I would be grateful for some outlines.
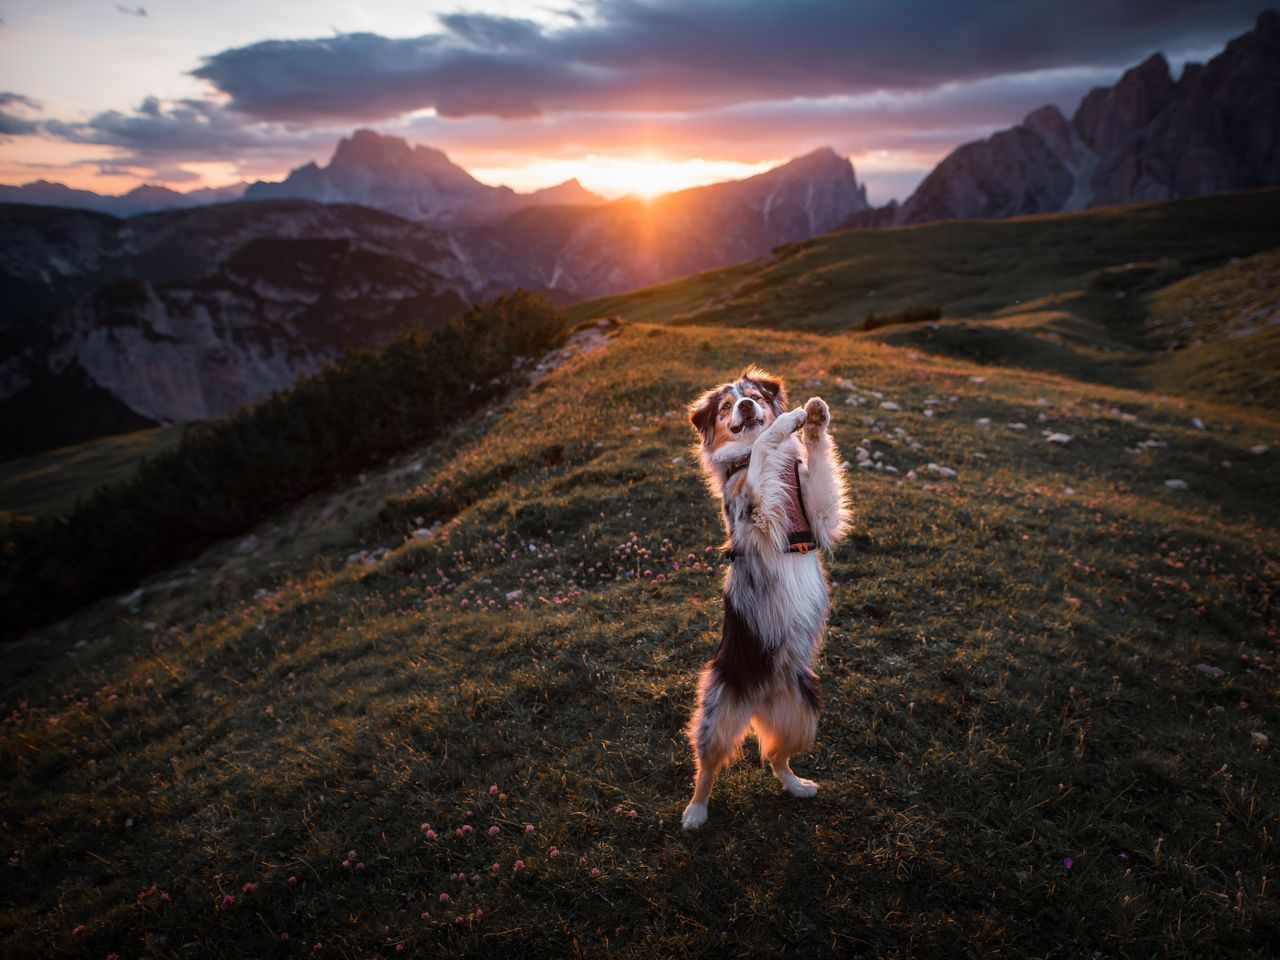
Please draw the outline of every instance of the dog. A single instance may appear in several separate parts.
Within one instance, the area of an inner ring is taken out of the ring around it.
[[[686,730],[696,765],[694,793],[682,816],[682,828],[694,831],[706,822],[708,801],[717,772],[735,756],[749,727],[753,727],[762,755],[787,792],[798,797],[814,797],[819,785],[794,775],[790,758],[813,745],[821,697],[813,664],[828,622],[829,590],[819,551],[832,549],[847,532],[850,513],[838,452],[829,432],[830,411],[823,399],[812,397],[803,408],[789,410],[784,381],[752,365],[736,380],[707,391],[688,407],[689,419],[700,438],[699,453],[708,489],[722,504],[730,566],[723,583],[724,615],[722,638],[714,656],[700,673],[696,709]]]

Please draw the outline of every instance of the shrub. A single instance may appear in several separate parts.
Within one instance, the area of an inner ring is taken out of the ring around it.
[[[481,305],[434,329],[412,328],[377,351],[349,352],[342,361],[235,415],[191,429],[176,448],[142,464],[131,481],[102,488],[65,517],[46,518],[11,527],[0,554],[0,607],[6,612],[0,632],[10,634],[56,618],[83,604],[129,587],[143,575],[177,562],[217,539],[239,534],[282,507],[431,437],[511,386],[514,358],[544,351],[559,341],[565,332],[564,315],[543,298],[519,290]]]

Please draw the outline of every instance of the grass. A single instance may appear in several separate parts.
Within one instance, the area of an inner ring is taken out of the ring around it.
[[[65,514],[71,511],[79,501],[87,500],[94,490],[105,484],[123,482],[132,475],[140,461],[170,449],[178,443],[182,434],[182,427],[158,427],[100,438],[76,445],[0,462],[0,518],[7,519]]]
[[[217,546],[124,604],[108,600],[9,648],[0,732],[0,844],[6,852],[0,950],[9,957],[490,955],[639,957],[705,955],[1271,956],[1280,947],[1275,746],[1280,544],[1273,480],[1277,422],[1268,410],[1165,397],[1045,371],[992,366],[853,336],[628,323],[604,349],[579,354],[527,391],[490,403],[444,437],[341,492],[311,498],[241,542]],[[681,730],[693,703],[693,678],[719,637],[719,519],[690,458],[683,403],[750,360],[788,375],[794,401],[827,396],[844,455],[863,442],[885,468],[851,472],[857,530],[830,562],[834,607],[820,671],[827,699],[817,745],[795,767],[823,784],[814,801],[788,799],[761,768],[753,743],[716,786],[708,825],[694,835],[677,828],[693,772]],[[1045,442],[1043,430],[1072,435],[1065,447]]]

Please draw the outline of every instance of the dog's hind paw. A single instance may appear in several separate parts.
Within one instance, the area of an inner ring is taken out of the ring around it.
[[[685,830],[696,830],[704,824],[707,818],[707,807],[702,804],[697,804],[691,803],[686,808],[682,817],[682,828]]]
[[[819,786],[816,782],[791,775],[783,780],[783,785],[787,792],[794,796],[802,798],[811,798],[817,794]]]

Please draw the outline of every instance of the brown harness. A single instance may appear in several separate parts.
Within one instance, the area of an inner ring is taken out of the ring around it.
[[[805,554],[817,548],[816,538],[809,526],[804,507],[799,471],[800,460],[797,458],[793,460],[793,470],[794,484],[785,484],[790,494],[787,505],[788,535],[788,543],[787,552]],[[747,466],[751,458],[748,456],[729,463],[725,478],[726,483],[735,474]],[[723,551],[727,559],[733,560],[744,554],[730,547]]]

